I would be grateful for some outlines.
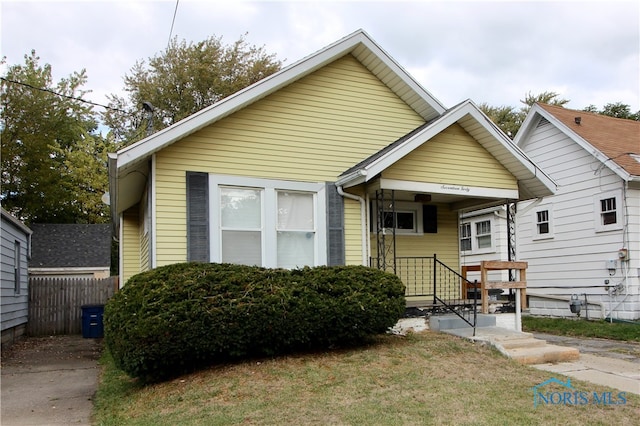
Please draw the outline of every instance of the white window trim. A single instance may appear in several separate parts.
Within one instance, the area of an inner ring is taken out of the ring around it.
[[[623,229],[623,207],[622,192],[619,190],[614,190],[594,195],[594,229],[596,233]],[[615,198],[616,206],[616,223],[607,225],[603,225],[601,215],[602,211],[601,206],[601,201],[609,198]]]
[[[414,221],[415,219],[414,229],[395,229],[395,235],[420,236],[424,236],[423,221],[423,210],[422,208],[423,204],[409,201],[396,201],[395,212],[398,213],[405,213],[410,212],[414,214]],[[378,212],[374,207],[372,222],[373,226],[373,234],[377,234]],[[385,228],[385,234],[392,234],[394,231],[390,228]],[[392,210],[385,210],[385,213],[390,213]]]
[[[537,240],[554,239],[554,221],[553,206],[550,204],[537,206],[532,213],[532,238],[535,242]],[[543,211],[547,211],[548,215],[549,233],[545,234],[540,234],[538,230],[538,225],[537,214]]]
[[[221,262],[222,256],[222,241],[220,229],[220,186],[231,186],[253,188],[262,190],[262,230],[263,234],[262,243],[262,266],[272,268],[277,267],[277,190],[308,192],[314,194],[314,200],[315,228],[316,238],[314,250],[314,266],[327,265],[326,228],[326,196],[324,183],[288,181],[235,176],[209,174],[209,216],[211,237],[210,242],[210,256],[212,262]]]
[[[473,219],[467,218],[460,221],[458,229],[458,240],[460,251],[466,255],[487,254],[496,252],[496,231],[494,218],[493,214],[489,217],[485,216],[478,216]],[[482,248],[478,248],[477,232],[477,228],[476,224],[480,222],[486,222],[486,221],[490,222],[491,232],[491,247]],[[471,229],[471,250],[462,250],[460,230],[460,226],[469,222]]]

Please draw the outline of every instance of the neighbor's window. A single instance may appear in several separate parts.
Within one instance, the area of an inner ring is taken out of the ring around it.
[[[478,249],[491,248],[492,244],[491,231],[491,222],[488,220],[484,221],[478,222],[476,224],[476,233],[477,245]]]
[[[600,200],[601,208],[601,225],[610,225],[616,223],[616,201],[615,197],[611,197],[613,198],[608,198]]]
[[[611,192],[604,193],[594,196],[594,224],[596,232],[622,229],[622,225],[623,221],[621,216],[623,208],[622,203],[622,195],[621,191],[609,191]]]
[[[21,258],[20,254],[21,250],[21,246],[19,241],[15,241],[14,244],[14,294],[20,294],[21,286]]]
[[[546,234],[550,233],[549,232],[549,214],[548,210],[544,210],[536,213],[537,219],[536,224],[538,232],[539,235]]]
[[[546,206],[541,206],[533,212],[533,234],[532,239],[537,240],[553,238],[553,213],[551,204]]]
[[[460,227],[460,246],[462,251],[471,251],[472,249],[471,225],[471,223],[463,223]]]

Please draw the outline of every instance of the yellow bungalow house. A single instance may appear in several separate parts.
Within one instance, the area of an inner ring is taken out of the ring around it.
[[[110,156],[110,189],[112,214],[119,234],[121,284],[136,273],[171,263],[190,261],[225,262],[289,268],[318,265],[363,264],[393,270],[404,279],[410,299],[424,299],[433,296],[434,254],[447,271],[459,272],[459,214],[466,210],[547,196],[555,192],[555,184],[469,100],[447,110],[361,29],[237,93]]]

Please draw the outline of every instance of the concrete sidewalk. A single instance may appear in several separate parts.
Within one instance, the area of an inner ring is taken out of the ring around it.
[[[589,338],[576,338],[537,333],[533,333],[535,337],[551,342],[557,345],[577,348],[580,352],[580,359],[573,361],[553,364],[549,363],[533,365],[533,367],[543,370],[561,374],[574,378],[596,384],[608,386],[623,391],[640,394],[640,343],[630,342],[622,342],[605,339]]]
[[[17,343],[2,353],[1,386],[1,413],[0,422],[3,426],[52,425],[90,425],[93,402],[99,372],[98,361],[102,351],[102,339],[84,339],[80,336],[54,336],[39,338],[27,338]]]

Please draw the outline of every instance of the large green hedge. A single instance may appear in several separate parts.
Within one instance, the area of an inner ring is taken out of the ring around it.
[[[361,343],[373,335],[383,333],[401,317],[405,309],[404,286],[395,275],[362,266],[322,267],[289,270],[226,264],[183,263],[161,267],[135,276],[105,305],[104,320],[105,342],[119,368],[134,377],[147,381],[161,380],[196,368],[243,357],[268,356],[301,350],[329,348],[338,345]]]

